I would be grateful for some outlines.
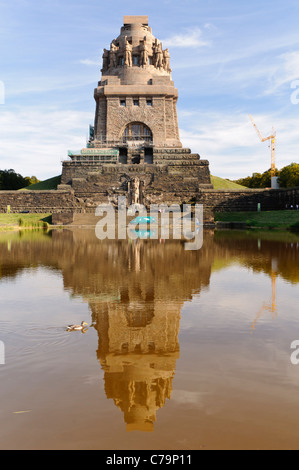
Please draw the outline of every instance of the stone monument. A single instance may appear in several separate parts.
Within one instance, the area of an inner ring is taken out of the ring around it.
[[[183,148],[180,140],[177,113],[178,92],[171,77],[170,54],[168,49],[163,50],[162,42],[154,37],[146,16],[126,16],[119,36],[111,42],[109,50],[104,48],[102,59],[102,78],[94,92],[96,104],[95,119],[86,148],[69,152],[70,159],[63,162],[61,186],[70,185],[81,205],[91,211],[100,203],[105,202],[117,203],[118,196],[129,196],[138,179],[139,185],[138,201],[147,206],[153,203],[186,203],[195,200],[200,190],[212,188],[208,161],[202,160],[188,148]],[[137,197],[134,191],[135,201]]]

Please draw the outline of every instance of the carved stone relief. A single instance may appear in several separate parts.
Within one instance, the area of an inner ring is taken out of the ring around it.
[[[140,41],[139,47],[133,47],[131,41],[126,35],[122,44],[121,45],[115,40],[113,40],[110,46],[110,51],[104,49],[102,57],[103,62],[102,71],[103,72],[116,67],[121,66],[131,67],[133,66],[147,67],[148,65],[152,65],[159,70],[162,70],[171,73],[170,62],[170,56],[168,48],[163,51],[161,42],[156,39],[152,44],[149,44],[147,37]],[[134,65],[133,62],[133,54],[134,56]]]

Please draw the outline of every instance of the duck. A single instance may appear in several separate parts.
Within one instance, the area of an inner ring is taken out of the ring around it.
[[[81,325],[70,325],[67,327],[67,331],[80,331],[85,332],[86,330],[85,326],[86,327],[89,325],[86,322],[82,321]]]

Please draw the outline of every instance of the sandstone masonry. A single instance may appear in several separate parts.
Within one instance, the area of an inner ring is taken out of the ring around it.
[[[95,118],[87,148],[76,151],[69,152],[70,160],[63,162],[62,184],[70,186],[81,201],[88,200],[114,203],[119,195],[127,196],[128,204],[137,203],[148,205],[154,202],[182,202],[195,199],[199,190],[212,188],[208,161],[200,159],[199,155],[182,146],[180,141],[177,111],[178,92],[171,78],[170,57],[168,49],[163,50],[161,41],[154,37],[146,16],[126,17],[119,36],[111,42],[109,50],[104,49],[103,56],[102,76],[94,93],[96,104]]]
[[[78,197],[73,190],[64,191],[60,190],[58,191],[0,191],[0,213],[6,213],[8,204],[12,213],[19,213],[23,211],[28,211],[32,213],[50,213],[54,214],[53,223],[59,225],[69,224],[73,222],[73,214],[94,215],[96,207],[99,203],[107,201],[107,197],[104,193],[93,193],[89,196]],[[203,190],[198,192],[194,202],[204,205],[204,220],[205,224],[213,224],[214,220],[214,212],[257,211],[257,204],[261,204],[261,210],[282,210],[291,205],[295,206],[299,201],[299,188],[293,189],[267,190],[247,190],[237,191],[215,190]],[[191,202],[187,200],[188,192],[177,195],[177,199],[173,199],[168,203],[179,203],[185,193],[186,199],[182,202]],[[154,203],[160,203],[159,193],[157,193],[151,196]]]

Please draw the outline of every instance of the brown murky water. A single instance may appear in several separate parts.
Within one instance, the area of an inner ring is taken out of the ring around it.
[[[299,337],[299,237],[289,234],[250,234],[231,232],[205,232],[203,249],[187,253],[182,243],[174,241],[99,242],[91,231],[55,231],[50,234],[0,235],[0,340],[5,347],[5,364],[0,365],[0,445],[1,449],[195,449],[299,449],[299,367],[291,363],[291,343]],[[86,333],[64,331],[67,324],[84,321],[90,324]]]

